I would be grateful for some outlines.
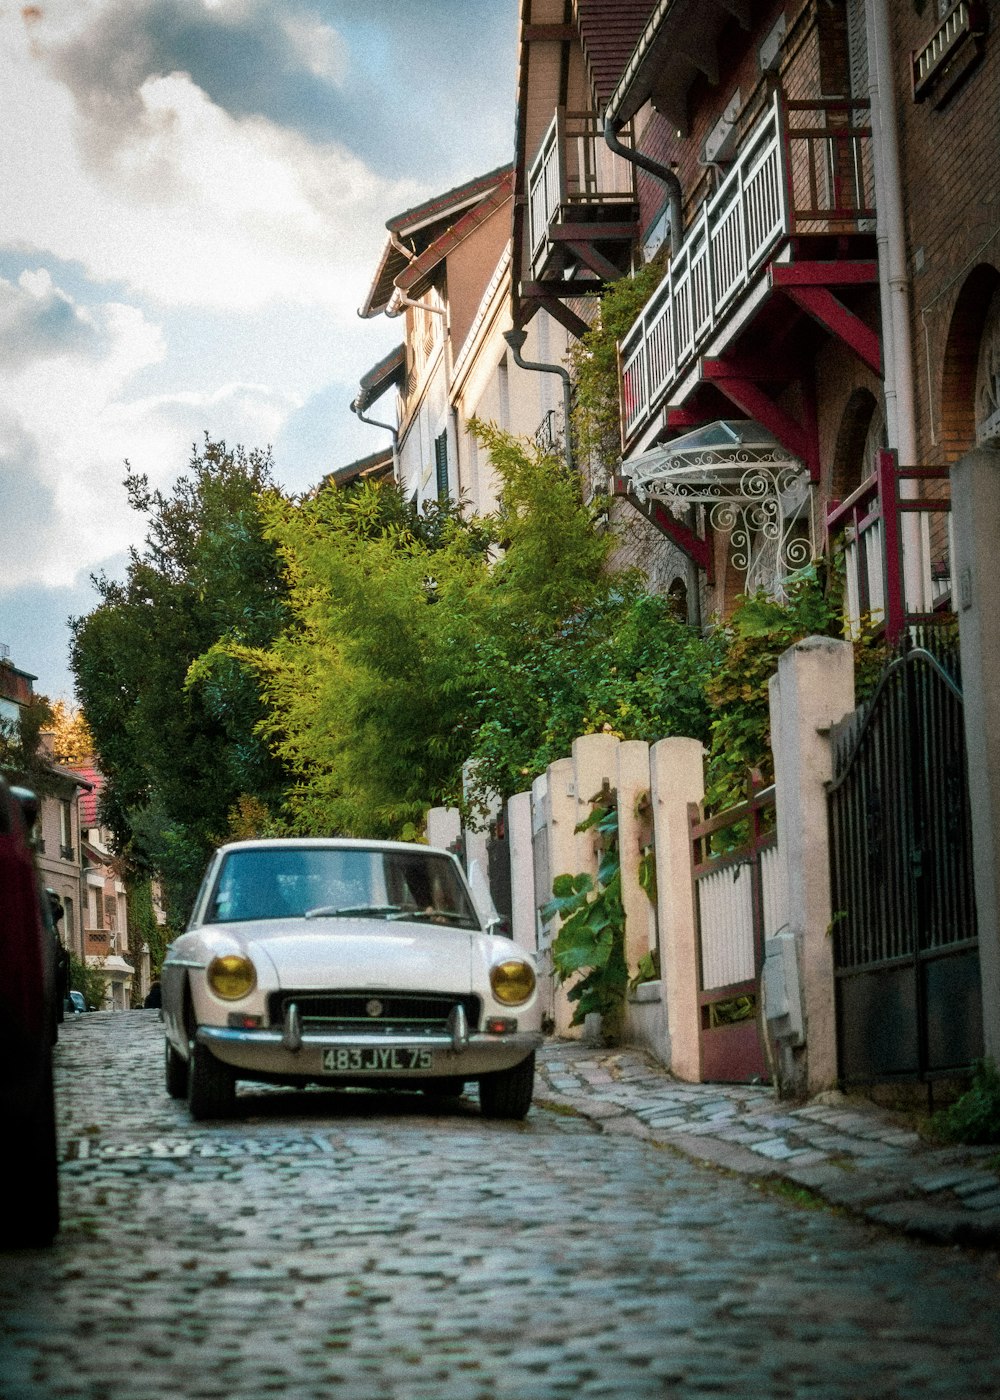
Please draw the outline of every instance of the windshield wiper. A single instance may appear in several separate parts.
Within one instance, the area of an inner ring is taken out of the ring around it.
[[[330,905],[316,907],[306,911],[303,917],[307,919],[330,917],[370,916],[387,918],[392,917],[406,917],[408,912],[395,905],[371,905],[337,906]]]

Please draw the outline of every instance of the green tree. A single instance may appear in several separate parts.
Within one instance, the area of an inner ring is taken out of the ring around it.
[[[63,784],[53,771],[51,758],[47,755],[41,743],[41,735],[53,724],[54,710],[45,696],[37,695],[32,697],[29,703],[21,707],[17,720],[0,717],[0,771],[10,782],[27,787],[40,796],[48,795],[61,790]]]
[[[172,922],[176,924],[186,913],[210,848],[227,833],[227,813],[242,793],[251,793],[276,806],[283,790],[284,772],[256,731],[264,712],[255,678],[239,665],[219,666],[194,685],[186,683],[189,665],[222,637],[246,645],[266,645],[286,622],[285,588],[274,547],[264,536],[260,502],[272,490],[270,453],[234,449],[207,439],[169,494],[150,490],[146,476],[130,472],[125,481],[131,506],[147,519],[144,549],[131,551],[125,581],[94,578],[100,601],[91,613],[72,622],[71,662],[80,702],[93,736],[107,784],[102,797],[102,818],[114,834],[116,848],[136,869],[160,873]]]

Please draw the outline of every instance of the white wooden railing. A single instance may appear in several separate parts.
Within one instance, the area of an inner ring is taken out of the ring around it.
[[[873,217],[870,128],[855,123],[855,112],[864,110],[865,102],[789,102],[777,94],[767,112],[742,145],[736,161],[715,195],[705,202],[652,298],[620,347],[623,430],[626,445],[636,436],[679,378],[692,365],[735,302],[770,259],[784,239],[795,232],[825,232],[867,228]],[[789,129],[790,112],[803,124]]]
[[[557,108],[529,172],[528,185],[528,205],[531,265],[534,270],[544,261],[548,230],[561,207],[570,204],[634,201],[636,197],[635,165],[611,151],[604,140],[601,119],[596,112],[575,112]],[[631,146],[632,132],[630,123],[618,136],[623,145]]]

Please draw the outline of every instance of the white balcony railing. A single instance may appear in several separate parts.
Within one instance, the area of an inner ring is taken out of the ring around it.
[[[790,102],[777,95],[766,115],[745,140],[734,164],[716,194],[705,202],[652,298],[620,347],[623,435],[627,445],[666,398],[673,385],[691,367],[732,306],[790,234],[859,231],[871,225],[874,215],[870,128],[855,124],[854,113],[865,108],[865,102]],[[802,124],[790,128],[789,115]]]
[[[612,152],[603,139],[603,128],[599,114],[592,112],[570,112],[558,107],[531,167],[528,182],[530,258],[533,271],[543,262],[549,227],[562,207],[572,205],[631,202],[636,199],[636,177],[634,165]],[[632,132],[630,123],[618,136],[624,146],[631,146]]]

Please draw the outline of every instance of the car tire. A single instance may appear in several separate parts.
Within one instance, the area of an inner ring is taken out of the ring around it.
[[[165,1041],[165,1085],[168,1095],[175,1099],[183,1099],[187,1096],[188,1086],[188,1064],[176,1051],[169,1041]]]
[[[230,1118],[235,1113],[235,1075],[232,1069],[215,1058],[208,1049],[196,1043],[192,1047],[188,1071],[187,1089],[188,1105],[192,1117],[197,1120]]]
[[[510,1069],[494,1072],[479,1079],[479,1102],[482,1116],[489,1119],[521,1120],[526,1116],[531,1105],[533,1095],[535,1064],[535,1056],[533,1051],[528,1057]]]
[[[430,1098],[437,1099],[455,1099],[461,1096],[465,1087],[464,1079],[453,1077],[443,1077],[427,1080],[420,1085],[421,1091]]]

